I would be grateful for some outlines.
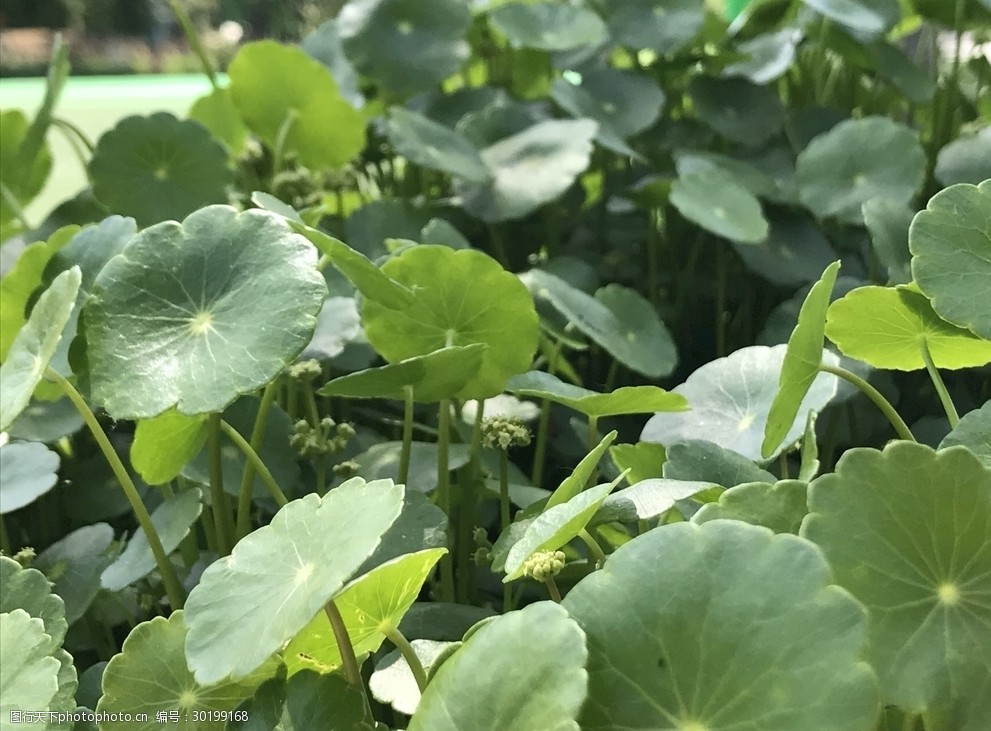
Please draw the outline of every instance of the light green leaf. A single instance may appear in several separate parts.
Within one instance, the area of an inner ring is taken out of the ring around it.
[[[649,49],[663,55],[675,54],[693,41],[702,29],[705,18],[704,0],[610,0],[605,6],[607,23],[613,37],[618,43],[636,50]]]
[[[328,288],[316,268],[316,251],[275,215],[254,209],[240,213],[228,206],[207,206],[190,215],[183,223],[165,222],[142,231],[98,274],[91,297],[83,311],[93,398],[116,418],[147,418],[173,407],[188,415],[220,411],[240,395],[263,387],[308,344]]]
[[[867,117],[842,122],[814,138],[797,158],[796,172],[801,202],[819,218],[835,217],[844,222],[858,224],[863,222],[862,205],[873,198],[882,197],[894,202],[908,202],[922,185],[925,174],[925,155],[915,132],[903,125],[885,117]]]
[[[677,365],[677,356],[673,339],[650,302],[634,291],[621,285],[611,284],[598,290],[593,298],[550,272],[539,270],[532,270],[523,276],[535,297],[546,299],[578,329],[592,339],[626,367],[651,378],[659,378],[669,375]]]
[[[789,339],[782,366],[778,389],[767,416],[760,456],[766,459],[774,453],[793,427],[802,403],[820,372],[819,368],[823,361],[826,314],[840,264],[839,260],[827,267],[822,276],[811,288],[802,305],[796,326]]]
[[[435,548],[401,556],[383,564],[353,581],[336,596],[335,601],[357,656],[375,652],[386,638],[386,634],[397,628],[404,614],[413,604],[438,560],[447,552],[447,548]],[[325,673],[340,667],[342,662],[338,645],[328,619],[324,613],[320,613],[289,643],[284,652],[285,662],[291,674],[307,668]]]
[[[52,582],[52,590],[61,597],[65,605],[65,618],[70,625],[82,617],[100,590],[100,574],[114,560],[117,548],[111,548],[114,538],[113,528],[105,523],[96,523],[72,531],[40,553],[34,561],[34,566],[45,573]]]
[[[714,483],[653,478],[634,483],[630,487],[610,494],[603,502],[591,522],[595,524],[617,521],[624,522],[635,522],[639,520],[648,520],[659,517],[674,507],[677,501],[689,498],[699,493],[717,487]]]
[[[771,529],[776,533],[798,534],[802,522],[808,511],[806,506],[807,482],[798,480],[782,480],[772,485],[765,482],[755,482],[738,485],[727,490],[720,495],[718,501],[704,504],[692,518],[693,522],[700,523],[721,519],[737,520]]]
[[[4,171],[3,183],[17,204],[23,208],[29,203],[43,190],[52,168],[52,157],[50,149],[42,135],[41,146],[27,165],[21,156],[31,125],[22,111],[18,109],[10,109],[0,114],[0,166]],[[16,219],[15,210],[6,199],[0,197],[0,224],[6,224]]]
[[[590,119],[576,120],[546,120],[496,142],[481,152],[482,159],[492,174],[492,179],[482,185],[456,179],[454,188],[467,212],[489,223],[521,218],[561,196],[588,166],[592,149],[592,141],[598,125]]]
[[[337,28],[347,57],[361,73],[381,83],[391,92],[403,95],[433,87],[458,71],[469,58],[470,46],[464,38],[471,22],[470,6],[460,0],[432,0],[428,4],[418,0],[353,0],[344,5],[337,17]]]
[[[971,450],[986,467],[991,468],[991,401],[988,401],[981,407],[964,415],[956,426],[942,441],[939,446],[940,449],[952,446],[961,445]]]
[[[798,406],[795,417],[784,425],[784,434],[777,447],[763,454],[761,448],[771,408],[776,395],[786,354],[786,345],[773,346],[752,346],[741,349],[726,357],[709,362],[697,370],[682,384],[673,390],[687,399],[691,410],[656,414],[648,421],[641,434],[641,441],[657,442],[667,446],[690,439],[706,439],[754,461],[773,458],[782,451],[784,445],[790,445],[799,439],[804,429],[807,414],[810,409],[820,411],[837,393],[837,377],[822,373],[817,375]],[[820,350],[824,361],[835,365],[839,359],[828,351]]]
[[[686,440],[670,446],[666,451],[666,460],[663,466],[663,476],[669,479],[702,481],[709,482],[728,488],[747,482],[763,482],[774,483],[776,479],[772,474],[756,466],[754,462],[733,451],[724,448],[712,442],[701,440]]]
[[[807,482],[812,480],[819,473],[820,465],[816,429],[817,412],[809,410],[806,423],[805,432],[802,438],[798,479]]]
[[[621,387],[609,393],[599,393],[563,382],[552,374],[540,371],[530,371],[510,378],[506,389],[516,395],[547,399],[573,409],[587,416],[597,417],[649,413],[660,411],[675,411],[688,409],[688,402],[682,397],[655,386],[631,386]]]
[[[687,219],[710,232],[727,239],[748,243],[759,243],[768,237],[769,225],[763,214],[760,203],[754,195],[744,188],[729,174],[717,168],[712,168],[680,176],[672,185],[670,200],[672,205]]]
[[[235,155],[241,152],[247,139],[248,131],[233,101],[229,86],[222,88],[215,88],[194,102],[189,111],[189,118],[200,123],[217,139],[227,145],[231,154]]]
[[[579,494],[591,478],[606,451],[615,440],[619,432],[615,431],[611,431],[602,438],[597,446],[588,452],[580,461],[569,476],[565,478],[549,497],[543,508],[545,510],[567,502]]]
[[[506,731],[578,731],[577,717],[586,695],[587,677],[584,667],[588,654],[583,635],[575,623],[562,608],[549,602],[541,602],[496,618],[479,627],[455,653],[443,663],[430,682],[409,725],[409,731]]]
[[[243,45],[229,65],[230,92],[233,103],[247,126],[274,150],[282,137],[285,150],[295,152],[301,164],[314,168],[340,168],[356,156],[365,147],[365,124],[361,114],[342,98],[332,75],[326,67],[311,58],[300,48],[263,40]]]
[[[804,4],[853,31],[870,36],[878,36],[887,32],[901,18],[901,10],[897,0],[803,0]]]
[[[756,84],[741,78],[717,78],[698,75],[691,80],[688,89],[695,113],[710,127],[727,139],[753,147],[759,147],[780,131],[785,119],[784,107],[773,88]]]
[[[50,450],[43,444],[32,442],[15,442],[0,446],[0,514],[5,514],[30,504],[39,497],[49,491],[57,482],[60,459],[58,454]]]
[[[251,673],[288,640],[295,636],[340,589],[364,560],[373,553],[385,531],[400,514],[404,488],[386,480],[369,483],[355,477],[321,498],[312,493],[281,508],[269,525],[255,531],[236,545],[231,555],[208,566],[185,604],[188,632],[185,655],[198,683],[210,684],[228,677],[239,678]],[[232,614],[240,618],[234,625],[228,620]]]
[[[52,638],[45,633],[42,620],[31,616],[22,609],[16,609],[12,612],[0,614],[0,700],[0,712],[7,728],[7,721],[14,725],[11,713],[15,712],[42,713],[40,722],[32,721],[23,724],[17,723],[16,727],[44,731],[47,727],[49,706],[58,690],[59,660],[51,655],[54,650]]]
[[[964,447],[953,447],[937,452],[923,445],[897,440],[881,451],[863,448],[847,450],[832,473],[816,479],[809,488],[809,514],[802,528],[802,535],[820,545],[830,563],[837,582],[867,606],[869,613],[869,660],[878,673],[884,701],[916,713],[932,710],[956,721],[932,725],[933,731],[980,731],[991,726],[991,705],[986,702],[991,690],[991,607],[988,603],[987,578],[991,571],[991,471]]]
[[[645,442],[641,442],[634,444],[618,444],[610,447],[609,451],[612,461],[620,471],[629,471],[628,479],[632,483],[640,482],[648,479],[661,477],[666,456],[665,448],[661,445]]]
[[[170,553],[176,549],[189,532],[191,527],[202,512],[201,494],[199,489],[192,488],[166,500],[154,510],[150,517],[166,553]],[[156,562],[143,529],[139,528],[119,557],[100,574],[100,582],[102,587],[111,591],[118,591],[148,575],[156,568]]]
[[[18,332],[12,343],[0,370],[0,381],[3,385],[0,395],[0,431],[4,431],[27,406],[35,388],[41,381],[45,370],[55,353],[63,331],[73,310],[81,279],[81,272],[77,266],[55,278],[50,287],[40,296],[27,321]]]
[[[303,38],[300,45],[302,49],[329,69],[340,88],[342,96],[356,108],[361,108],[365,103],[365,99],[360,89],[360,81],[354,68],[344,52],[337,24],[336,18],[330,18],[322,23],[313,31]]]
[[[491,176],[476,147],[461,134],[419,114],[400,107],[392,107],[386,125],[386,132],[391,143],[401,155],[420,166],[454,175],[476,183],[485,183]]]
[[[88,166],[94,194],[98,200],[114,212],[135,218],[141,228],[165,220],[179,220],[206,204],[226,202],[227,186],[233,183],[233,175],[227,164],[227,151],[199,123],[189,120],[179,121],[171,113],[159,112],[146,117],[134,116],[125,118],[100,138]]]
[[[52,647],[61,645],[68,626],[65,617],[65,607],[62,598],[52,592],[50,582],[42,572],[33,568],[26,569],[9,557],[0,555],[0,613],[9,613],[21,608],[30,615],[43,620],[45,633],[51,637]]]
[[[987,126],[974,134],[962,135],[946,145],[939,152],[935,168],[935,176],[943,186],[949,186],[960,183],[969,183],[975,186],[991,178],[991,126]]]
[[[794,536],[775,536],[768,530],[733,521],[716,521],[700,525],[680,523],[653,529],[617,549],[602,569],[585,578],[567,594],[563,604],[589,637],[589,694],[581,718],[582,729],[590,731],[677,729],[687,731],[746,728],[768,731],[860,731],[871,728],[879,709],[874,677],[861,658],[867,625],[863,607],[834,585],[825,559],[815,545]]]
[[[587,8],[544,1],[522,3],[516,2],[501,5],[488,14],[489,25],[507,38],[512,48],[529,48],[547,51],[564,51],[582,46],[594,47],[606,39],[606,26],[596,13]]]
[[[621,480],[622,476],[610,483],[605,483],[589,488],[563,503],[547,508],[528,525],[521,538],[510,549],[506,559],[504,583],[523,577],[524,564],[531,556],[539,551],[548,551],[557,550],[571,541],[587,526],[605,499]]]
[[[453,397],[475,376],[481,366],[487,346],[480,342],[464,347],[447,347],[422,356],[405,359],[385,366],[363,370],[339,377],[325,384],[318,392],[325,396],[342,396],[352,398],[385,398],[404,400],[406,388],[410,389],[413,400],[420,402],[434,402]]]
[[[205,686],[198,682],[188,668],[184,650],[187,634],[182,609],[173,613],[170,618],[156,617],[135,627],[124,641],[121,652],[113,657],[104,670],[102,682],[103,694],[96,708],[98,714],[132,714],[128,721],[120,716],[100,722],[100,731],[157,731],[163,727],[156,719],[156,712],[179,711],[178,724],[166,724],[177,731],[223,731],[227,714],[219,713],[214,717],[210,712],[232,711],[241,701],[250,696],[255,688],[277,670],[274,662],[267,663],[249,676]],[[136,721],[133,716],[140,713],[147,714],[147,721]]]
[[[940,192],[930,200],[926,210],[917,214],[909,231],[909,245],[912,255],[912,272],[919,287],[930,300],[934,311],[951,323],[969,329],[986,340],[991,340],[991,305],[988,300],[987,284],[991,273],[991,180],[986,180],[978,186],[959,184]]]
[[[921,349],[925,343],[937,368],[955,369],[979,366],[991,362],[991,342],[979,338],[969,331],[947,323],[936,314],[926,297],[911,290],[870,286],[855,289],[829,306],[825,335],[847,356],[861,360],[875,367],[902,370],[917,370],[925,367]]]
[[[486,398],[502,391],[509,377],[528,368],[536,350],[539,332],[537,315],[531,297],[521,282],[489,256],[477,250],[453,250],[446,246],[421,245],[406,250],[383,264],[382,272],[416,294],[410,305],[401,310],[390,309],[373,300],[366,300],[361,310],[367,339],[387,361],[394,362],[428,354],[445,347],[482,343],[490,347],[483,353],[481,367],[457,395],[462,398]]]
[[[208,434],[208,424],[206,416],[185,416],[172,408],[152,418],[140,420],[137,424],[130,452],[132,464],[145,482],[154,485],[168,482],[180,474],[182,468],[198,454],[205,444]]]

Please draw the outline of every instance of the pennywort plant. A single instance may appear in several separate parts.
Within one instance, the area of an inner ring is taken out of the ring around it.
[[[213,84],[182,121],[167,113],[128,117],[94,143],[56,113],[69,64],[57,43],[44,102],[36,117],[3,111],[0,313],[0,704],[5,724],[28,718],[38,727],[88,729],[82,710],[101,712],[100,728],[415,730],[546,731],[550,729],[984,731],[991,726],[991,304],[991,180],[987,59],[964,51],[986,36],[991,10],[985,1],[766,0],[725,6],[696,0],[465,2],[461,0],[353,0],[299,44],[247,42],[220,76],[179,3],[172,3]],[[70,136],[91,184],[39,223],[26,212],[51,169],[48,133]]]

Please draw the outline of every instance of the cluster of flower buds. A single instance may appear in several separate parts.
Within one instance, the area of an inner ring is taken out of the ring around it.
[[[322,369],[319,361],[310,358],[309,360],[299,361],[291,365],[286,369],[286,373],[290,379],[307,385],[322,374]]]
[[[511,447],[526,446],[531,442],[531,432],[521,419],[513,417],[498,416],[484,419],[481,426],[483,446],[507,450]]]
[[[493,547],[484,528],[476,527],[473,533],[473,539],[477,548],[473,555],[473,561],[478,566],[487,566],[493,561],[492,549]]]
[[[355,475],[360,468],[359,464],[353,460],[347,460],[334,465],[333,470],[334,474],[339,478],[346,479]]]
[[[557,575],[565,565],[566,558],[563,551],[558,550],[554,551],[538,551],[525,561],[523,565],[523,574],[541,582],[545,581],[549,578]]]
[[[307,420],[299,420],[293,426],[293,432],[290,438],[290,445],[300,457],[307,459],[341,452],[356,432],[350,424],[345,423],[339,424],[329,417],[324,417],[315,429]]]
[[[18,563],[24,568],[30,568],[36,556],[35,548],[28,546],[26,546],[19,549],[11,558]]]

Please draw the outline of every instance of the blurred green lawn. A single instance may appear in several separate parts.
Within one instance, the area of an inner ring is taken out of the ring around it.
[[[84,77],[70,78],[55,109],[55,115],[76,125],[95,143],[102,134],[126,116],[148,114],[158,111],[165,111],[184,117],[193,101],[211,88],[204,75],[131,75],[112,77]],[[28,206],[26,212],[31,222],[37,224],[59,203],[88,186],[85,169],[62,133],[54,129],[49,132],[49,141],[54,159],[53,171],[41,195]],[[32,118],[44,95],[44,78],[31,79],[0,79],[0,110],[19,108]]]

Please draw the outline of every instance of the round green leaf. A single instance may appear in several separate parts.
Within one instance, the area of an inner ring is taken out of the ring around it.
[[[523,577],[524,564],[535,552],[557,550],[577,537],[588,524],[606,498],[619,482],[619,478],[613,482],[600,484],[588,489],[565,502],[552,506],[539,515],[528,525],[521,538],[509,549],[504,568],[506,575],[503,579],[504,583]]]
[[[860,731],[871,728],[879,709],[873,675],[861,658],[867,622],[862,606],[834,586],[824,556],[806,540],[733,521],[716,521],[700,525],[681,523],[654,529],[619,548],[601,569],[582,580],[565,598],[564,606],[589,636],[589,694],[581,718],[582,728],[590,731],[623,730],[719,731],[742,728],[766,731]]]
[[[769,225],[763,214],[760,203],[754,195],[742,186],[729,174],[717,168],[712,168],[679,176],[672,185],[670,202],[688,220],[717,235],[731,240],[749,243],[759,243],[768,237]]]
[[[339,592],[345,582],[378,545],[381,536],[398,516],[402,505],[403,487],[386,480],[369,483],[355,477],[321,498],[313,493],[289,503],[277,512],[269,525],[255,531],[236,545],[231,555],[209,565],[186,602],[186,657],[198,683],[211,684],[229,676],[237,679],[251,673],[298,632]],[[238,621],[232,624],[229,617],[238,616]]]
[[[182,468],[198,454],[205,444],[208,434],[208,424],[206,416],[185,416],[174,409],[170,409],[155,417],[141,420],[137,424],[130,452],[132,465],[146,483],[154,485],[168,482],[180,474]]]
[[[362,307],[363,324],[369,341],[387,361],[394,362],[431,353],[442,348],[480,343],[488,345],[478,371],[458,393],[461,398],[484,398],[500,393],[509,377],[528,369],[537,346],[538,320],[531,297],[521,282],[489,256],[476,250],[453,250],[445,246],[419,245],[407,250],[383,264],[382,272],[414,292],[414,299],[404,310],[389,309],[372,300],[365,300]]]
[[[55,401],[45,401],[34,398],[8,429],[9,436],[13,439],[53,444],[63,437],[72,435],[83,427],[83,419],[67,397],[63,397]]]
[[[15,442],[0,446],[0,514],[8,513],[28,505],[56,485],[60,460],[58,454],[50,450],[43,444],[32,442]]]
[[[626,367],[651,378],[659,378],[669,375],[676,366],[677,356],[673,339],[651,303],[634,290],[613,283],[600,289],[591,297],[553,274],[540,270],[532,270],[523,277],[535,296],[546,299],[578,329],[592,339]]]
[[[32,617],[22,609],[16,609],[11,612],[0,613],[0,700],[0,712],[7,728],[8,720],[12,726],[43,731],[48,728],[47,712],[58,689],[59,660],[52,656],[53,648],[52,638],[45,633],[42,620]],[[39,722],[31,720],[23,724],[14,722],[11,713],[24,712],[44,713]]]
[[[768,217],[769,233],[764,241],[757,243],[745,243],[733,242],[733,248],[750,271],[768,281],[779,286],[797,287],[817,280],[822,271],[837,257],[825,235],[806,216],[780,212]]]
[[[183,610],[173,612],[170,618],[156,617],[135,627],[124,641],[121,653],[114,656],[106,666],[102,680],[103,694],[96,708],[98,714],[131,714],[131,719],[107,719],[100,723],[100,731],[156,731],[164,726],[156,718],[157,712],[178,712],[178,723],[166,723],[166,727],[183,731],[222,731],[225,727],[225,714],[219,713],[213,718],[211,712],[233,711],[259,684],[275,671],[274,663],[264,665],[255,673],[234,681],[226,681],[204,687],[188,669],[184,649],[188,631],[183,620]],[[140,713],[147,714],[147,721],[137,721],[133,716]]]
[[[42,572],[33,568],[26,569],[9,557],[0,555],[0,612],[7,613],[22,609],[31,616],[43,620],[45,633],[52,638],[52,647],[60,646],[65,635],[68,625],[65,618],[65,609],[63,600],[57,595],[52,593],[50,581]]]
[[[461,177],[472,182],[483,183],[490,178],[490,173],[474,145],[461,134],[419,114],[400,107],[393,107],[390,111],[386,126],[386,132],[391,143],[399,153],[418,165]]]
[[[27,321],[18,332],[6,355],[6,359],[0,367],[0,381],[4,385],[0,392],[0,431],[4,431],[27,406],[34,390],[41,381],[45,370],[55,353],[65,327],[73,310],[81,281],[81,272],[77,266],[55,277],[50,287],[41,294]]]
[[[658,413],[644,425],[641,441],[657,442],[667,446],[690,439],[705,439],[757,462],[763,458],[761,447],[772,404],[776,396],[786,354],[786,345],[773,346],[750,346],[704,365],[689,376],[686,382],[672,390],[687,399],[690,409],[684,412]],[[818,374],[801,401],[792,422],[786,423],[782,443],[769,452],[768,460],[777,456],[785,445],[790,445],[799,439],[803,432],[808,410],[820,411],[837,393],[837,378],[828,374]],[[820,349],[822,360],[836,365],[839,359],[827,351]]]
[[[868,363],[874,367],[901,370],[916,370],[926,367],[922,352],[923,344],[927,347],[936,366],[940,368],[954,369],[980,366],[991,362],[991,342],[976,337],[972,332],[947,323],[937,315],[926,297],[911,290],[870,286],[855,289],[829,306],[825,334],[845,355]]]
[[[863,203],[862,210],[865,225],[870,234],[873,250],[887,271],[889,285],[906,284],[912,281],[911,266],[911,254],[909,248],[909,230],[914,217],[914,210],[904,203],[893,203],[882,198],[875,198]]]
[[[200,123],[217,139],[226,144],[232,154],[238,154],[243,150],[248,134],[248,130],[233,102],[229,86],[215,89],[194,101],[189,111],[189,118]]]
[[[438,560],[447,552],[447,548],[435,548],[405,555],[385,563],[353,581],[340,592],[334,600],[343,619],[356,656],[374,653],[386,638],[386,634],[397,629],[404,614],[411,607]],[[284,652],[284,660],[291,674],[307,668],[325,673],[340,667],[342,662],[338,645],[328,619],[324,613],[320,613],[289,643]]]
[[[901,18],[901,9],[897,0],[803,0],[804,4],[830,19],[839,23],[854,31],[871,36],[877,36],[885,33]]]
[[[961,445],[971,450],[986,467],[991,468],[991,401],[988,401],[980,408],[970,412],[962,417],[957,425],[942,441],[939,446],[940,449],[952,446]]]
[[[507,390],[518,395],[546,399],[569,407],[587,416],[601,417],[688,409],[688,404],[684,398],[655,386],[628,386],[617,389],[610,393],[599,393],[563,382],[554,375],[540,371],[530,371],[511,378],[507,385]]]
[[[384,366],[351,373],[328,382],[318,392],[325,396],[343,396],[353,398],[385,398],[404,400],[407,388],[415,402],[434,402],[453,397],[475,376],[481,365],[487,347],[479,342],[468,346],[443,348],[423,356],[417,356]]]
[[[727,490],[720,495],[718,501],[704,504],[692,518],[696,524],[719,519],[732,519],[768,528],[777,533],[797,534],[804,518],[808,511],[806,506],[807,482],[798,480],[782,480],[772,485],[765,482],[755,482],[738,485]]]
[[[99,274],[84,312],[93,398],[116,418],[152,418],[173,406],[186,415],[219,411],[240,395],[267,385],[308,343],[328,288],[316,268],[316,251],[275,215],[255,209],[239,213],[229,206],[208,206],[190,215],[183,223],[165,222],[140,232]]]
[[[411,716],[415,713],[421,697],[420,691],[410,666],[398,650],[394,650],[381,658],[369,680],[369,689],[376,700],[391,706],[400,713]],[[449,657],[463,643],[457,642],[416,639],[409,642],[428,677],[432,674],[432,670]]]
[[[307,55],[302,49],[266,40],[244,44],[229,65],[230,91],[233,102],[247,126],[271,147],[276,148],[280,136],[284,137],[283,147],[296,153],[301,164],[315,168],[337,168],[346,164],[365,147],[365,124],[360,113],[341,97],[336,82],[327,68]]]
[[[674,507],[677,501],[689,498],[701,492],[718,486],[707,482],[687,481],[653,478],[634,483],[630,487],[610,494],[603,502],[591,522],[595,524],[617,521],[624,522],[635,522],[639,520],[648,520],[659,517]]]
[[[942,317],[952,323],[969,329],[986,340],[991,340],[991,306],[988,302],[987,284],[991,275],[991,186],[991,180],[986,180],[978,186],[959,184],[940,192],[929,201],[926,210],[917,214],[909,231],[909,245],[912,255],[912,272],[919,287],[931,300],[932,308]]]
[[[908,202],[922,185],[925,174],[925,155],[915,132],[901,124],[883,117],[869,117],[844,121],[813,139],[797,158],[796,173],[801,202],[819,218],[835,217],[845,222],[859,224],[863,222],[862,205],[874,197],[882,197],[894,202]]]
[[[688,90],[696,115],[724,138],[754,147],[760,146],[780,131],[784,121],[784,109],[775,91],[766,86],[761,86],[741,78],[720,78],[695,76],[689,84]]]
[[[959,137],[942,148],[938,155],[935,170],[935,176],[945,187],[960,183],[968,183],[976,185],[991,178],[991,125],[973,134]]]
[[[563,51],[582,46],[596,46],[606,38],[606,26],[596,13],[584,7],[540,1],[525,3],[515,2],[501,5],[487,15],[490,26],[506,37],[513,48],[529,48],[547,51]]]
[[[991,727],[991,706],[986,702],[991,686],[991,605],[988,601],[988,577],[991,572],[991,471],[964,447],[954,447],[937,452],[924,445],[900,441],[889,444],[883,452],[862,447],[845,452],[834,472],[814,480],[809,489],[809,513],[801,533],[821,546],[839,583],[869,608],[870,663],[877,671],[885,700],[911,712],[948,710],[958,722],[932,726],[940,731],[978,731]]]
[[[588,654],[583,635],[576,624],[561,607],[549,602],[541,602],[496,618],[479,627],[461,647],[443,663],[430,682],[409,725],[409,731],[506,731],[578,731],[577,717],[586,695],[587,675],[584,667]]]
[[[700,440],[688,440],[672,445],[666,449],[666,460],[663,466],[663,476],[670,479],[706,481],[728,488],[748,482],[761,482],[774,483],[776,478],[770,473],[758,467],[750,460],[735,452],[708,441]]]
[[[114,538],[113,528],[105,523],[97,523],[73,531],[41,552],[34,562],[34,566],[45,573],[52,582],[54,590],[65,602],[65,618],[70,625],[82,617],[100,590],[99,576],[114,559],[116,550],[111,548]]]
[[[44,283],[50,283],[56,275],[78,265],[82,275],[80,290],[86,294],[90,291],[96,277],[109,260],[120,253],[137,231],[135,219],[112,215],[93,225],[87,225],[74,234],[66,244],[55,251],[45,267],[43,279]]]
[[[734,62],[723,69],[722,74],[728,77],[741,76],[756,84],[768,84],[783,75],[791,66],[794,60],[798,43],[802,40],[804,34],[802,30],[792,27],[786,27],[779,30],[755,36],[736,45],[735,51],[746,56],[745,60]]]
[[[376,444],[352,459],[359,465],[359,475],[368,480],[389,479],[398,480],[400,456],[402,443],[397,440]],[[437,444],[433,442],[419,442],[415,441],[411,443],[409,472],[406,482],[407,490],[423,493],[431,492],[437,486]],[[448,464],[451,470],[459,469],[467,463],[470,457],[468,445],[452,443],[449,447]]]
[[[202,511],[200,489],[192,488],[166,500],[153,511],[151,518],[166,553],[170,553],[176,549],[189,532],[191,527]],[[111,591],[118,591],[151,573],[156,567],[156,562],[143,529],[139,528],[119,557],[100,574],[100,582],[102,587]]]
[[[470,5],[458,0],[352,0],[341,9],[337,19],[337,28],[347,56],[360,72],[382,83],[392,92],[404,94],[425,89],[439,83],[459,70],[470,56],[470,47],[464,39],[471,21]]]
[[[778,390],[768,413],[760,455],[767,459],[780,446],[785,437],[792,429],[802,403],[818,375],[823,356],[826,315],[840,265],[839,260],[827,267],[822,276],[811,288],[800,310],[798,322],[789,339],[782,366]]]
[[[624,139],[647,129],[657,121],[665,100],[664,92],[654,81],[643,75],[611,68],[603,68],[582,74],[580,86],[576,86],[564,80],[556,80],[552,87],[552,98],[573,117],[593,119],[600,124],[600,135],[603,127],[608,126]]]
[[[604,5],[607,24],[614,39],[621,44],[637,50],[650,49],[662,55],[674,54],[693,41],[701,30],[705,19],[704,0],[609,0]]]
[[[361,690],[349,684],[341,674],[322,674],[306,671],[295,675],[287,681],[283,672],[262,684],[251,699],[239,707],[241,720],[236,719],[226,724],[227,731],[351,731],[375,731],[384,727],[373,724],[367,702]]]
[[[100,138],[89,164],[89,171],[94,194],[100,202],[117,213],[135,218],[142,227],[165,220],[179,220],[206,204],[226,202],[227,186],[233,183],[233,175],[227,164],[227,151],[199,123],[189,120],[181,121],[165,111],[146,116],[127,117]]]
[[[546,120],[492,144],[481,152],[482,159],[492,174],[492,180],[483,184],[476,184],[469,181],[455,180],[455,192],[463,199],[462,204],[467,212],[488,222],[496,222],[521,218],[560,196],[573,184],[577,176],[587,168],[592,150],[592,141],[598,126],[593,120],[577,120]]]

